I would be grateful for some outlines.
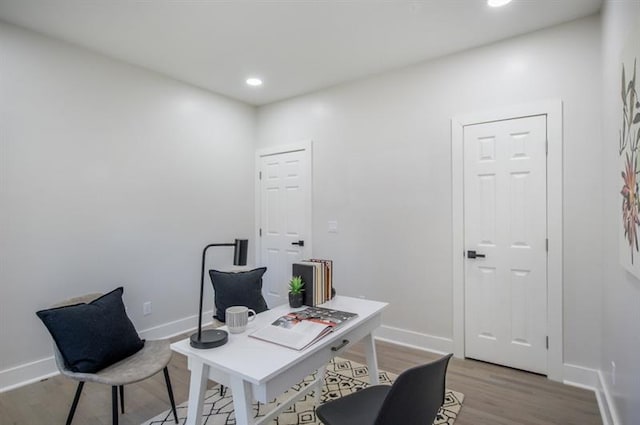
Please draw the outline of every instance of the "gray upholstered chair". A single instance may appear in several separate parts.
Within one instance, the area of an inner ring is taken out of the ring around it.
[[[432,424],[438,412],[444,401],[446,368],[452,355],[450,354],[430,363],[409,369],[398,376],[393,385],[374,385],[348,395],[323,404],[316,409],[317,417],[326,425],[371,425]]]
[[[163,371],[175,422],[178,423],[174,397],[167,366],[171,358],[172,354],[169,340],[147,340],[141,350],[130,356],[95,373],[77,373],[68,369],[62,356],[55,342],[53,343],[56,364],[61,374],[69,378],[79,381],[73,401],[67,418],[66,425],[71,424],[85,382],[92,382],[110,385],[112,389],[112,411],[113,425],[118,425],[118,388],[120,392],[120,408],[124,414],[124,385],[134,383],[149,378],[162,370]],[[90,294],[70,299],[57,304],[53,308],[82,303],[89,303],[103,294]]]

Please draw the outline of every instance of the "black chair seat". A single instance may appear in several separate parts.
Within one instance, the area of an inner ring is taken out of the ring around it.
[[[316,408],[316,416],[326,425],[406,425],[410,424],[431,425],[444,401],[446,369],[452,355],[450,354],[430,363],[409,369],[398,376],[392,386],[384,385],[371,386],[349,395],[328,402]]]
[[[319,406],[316,410],[316,414],[321,421],[326,424],[337,425],[373,425],[378,415],[379,409],[391,388],[391,385],[378,385],[369,387]]]

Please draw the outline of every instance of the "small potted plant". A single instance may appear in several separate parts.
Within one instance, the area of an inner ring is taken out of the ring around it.
[[[289,283],[289,295],[288,293],[290,307],[294,308],[298,308],[302,306],[303,299],[304,283],[301,276],[293,276]]]

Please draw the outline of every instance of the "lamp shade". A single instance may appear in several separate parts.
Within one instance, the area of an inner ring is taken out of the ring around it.
[[[235,239],[234,252],[234,260],[233,264],[237,266],[243,266],[247,264],[248,240],[246,239]]]

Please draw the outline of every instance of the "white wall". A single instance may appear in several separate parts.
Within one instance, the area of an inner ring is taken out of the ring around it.
[[[617,150],[622,107],[620,94],[621,56],[622,49],[633,28],[640,25],[640,1],[605,1],[602,17],[603,27],[603,68],[604,86],[603,109],[603,161],[604,165],[603,186],[603,237],[604,273],[602,298],[603,302],[603,329],[601,369],[603,373],[605,387],[613,399],[613,414],[618,416],[619,424],[636,424],[640,422],[640,367],[638,361],[640,350],[640,281],[625,271],[619,262],[618,236],[622,225],[620,214],[621,199],[620,192],[622,184],[620,162]],[[616,365],[616,377],[614,385],[611,366],[612,360]],[[631,77],[627,73],[627,80]]]
[[[50,338],[34,312],[66,297],[94,291],[106,291],[123,284],[125,301],[136,328],[143,330],[197,314],[201,249],[209,242],[226,242],[253,235],[253,170],[255,109],[199,89],[0,22],[0,175],[0,377],[20,377],[13,368],[51,356]],[[217,265],[231,263],[232,253],[222,250],[211,255]],[[152,301],[153,314],[142,316],[143,301]],[[0,378],[0,386],[12,384]]]
[[[600,364],[601,318],[601,209],[600,108],[600,29],[598,17],[591,17],[543,31],[271,105],[258,109],[259,148],[309,139],[314,140],[314,248],[314,256],[334,258],[337,292],[390,301],[384,320],[386,326],[402,328],[407,341],[437,345],[439,337],[450,342],[452,335],[452,256],[450,118],[455,115],[509,105],[559,97],[564,103],[564,340],[565,362],[593,368]],[[327,234],[327,220],[339,221],[339,234]]]
[[[593,17],[261,108],[255,125],[255,109],[181,83],[0,23],[0,59],[0,74],[0,339],[13,343],[0,345],[0,388],[4,371],[50,356],[50,340],[33,312],[63,298],[91,291],[105,291],[123,283],[129,312],[139,330],[194,316],[196,312],[200,249],[207,243],[252,236],[253,228],[253,150],[312,138],[314,144],[314,255],[334,258],[338,293],[391,301],[384,325],[403,329],[405,337],[417,343],[450,345],[452,335],[450,118],[455,115],[512,104],[555,98],[564,100],[565,362],[590,367],[600,366],[601,328],[601,210],[595,206],[602,202],[600,131],[600,29],[598,17]],[[212,253],[215,265],[230,261],[230,253]],[[339,221],[339,234],[327,234],[327,220]],[[153,301],[153,315],[142,316],[142,302]]]

